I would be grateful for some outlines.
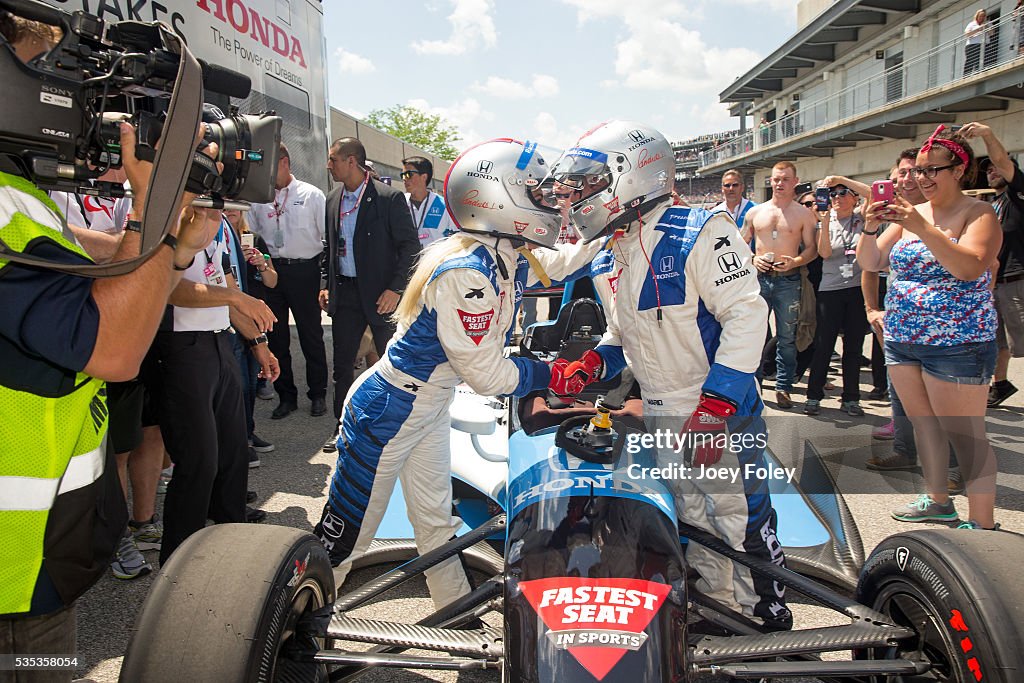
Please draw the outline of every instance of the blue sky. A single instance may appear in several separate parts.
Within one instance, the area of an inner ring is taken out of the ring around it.
[[[796,0],[438,0],[387,2],[324,1],[330,105],[358,116],[396,104],[410,104],[441,115],[460,130],[464,145],[499,136],[527,138],[564,148],[597,122],[613,118],[630,118],[653,125],[674,141],[738,126],[718,100],[718,93],[793,34],[796,28]]]

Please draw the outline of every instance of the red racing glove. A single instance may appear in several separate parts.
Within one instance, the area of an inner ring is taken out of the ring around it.
[[[736,415],[737,407],[732,401],[720,396],[702,393],[697,407],[683,427],[682,435],[692,444],[692,465],[712,465],[718,463],[722,456],[722,448],[727,439],[727,429],[726,418]]]
[[[549,390],[559,396],[575,396],[582,392],[587,385],[598,380],[603,369],[603,360],[599,354],[592,350],[587,350],[579,360],[570,362],[562,358],[557,359],[552,365]]]

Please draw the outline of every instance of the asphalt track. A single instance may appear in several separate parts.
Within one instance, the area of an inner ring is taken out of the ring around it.
[[[822,402],[822,414],[813,418],[800,414],[805,384],[799,384],[793,393],[797,406],[791,411],[774,410],[774,392],[766,389],[771,449],[785,464],[795,464],[807,441],[821,454],[844,494],[856,520],[867,552],[888,535],[927,525],[905,525],[891,519],[887,511],[911,498],[921,478],[911,473],[884,476],[864,469],[862,463],[873,452],[887,452],[892,442],[871,441],[870,429],[888,420],[889,403],[862,401],[867,416],[855,419],[840,412],[837,390]],[[284,420],[269,420],[276,401],[257,401],[257,433],[275,444],[276,450],[262,456],[262,467],[250,471],[250,487],[261,494],[257,505],[268,512],[267,523],[311,529],[320,514],[335,457],[319,450],[332,428],[333,416],[309,417],[309,402],[302,398],[298,411]],[[76,675],[99,682],[116,682],[134,621],[152,581],[151,576],[123,582],[108,573],[78,603],[78,653],[84,664]],[[996,519],[1009,531],[1024,532],[1024,390],[998,409],[988,411],[988,433],[999,463]],[[357,615],[413,622],[427,615],[432,610],[423,579],[411,582],[392,593],[389,600],[363,608]],[[361,680],[409,683],[420,681],[499,681],[496,672],[414,672],[384,670],[367,675]],[[835,613],[790,596],[798,628],[843,624]],[[304,378],[303,361],[292,325],[292,345],[295,377]],[[1024,361],[1011,363],[1010,379],[1024,388]],[[346,584],[351,587],[375,575],[374,569],[353,573]],[[392,510],[386,530],[404,528],[401,511]],[[870,390],[870,373],[861,374],[864,395]],[[330,349],[330,323],[324,325],[326,345]],[[966,500],[957,498],[961,513],[966,513]],[[498,625],[501,619],[494,615],[489,620]],[[155,564],[156,552],[146,554]]]

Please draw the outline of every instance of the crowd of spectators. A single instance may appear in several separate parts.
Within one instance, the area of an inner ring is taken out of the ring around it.
[[[838,337],[842,337],[840,410],[852,417],[861,417],[860,368],[871,367],[871,400],[892,400],[893,421],[872,431],[875,439],[894,440],[893,455],[869,458],[865,466],[878,471],[922,469],[926,492],[891,512],[901,522],[960,520],[950,496],[967,493],[969,511],[962,528],[994,527],[995,459],[985,433],[985,409],[998,406],[1018,390],[1007,378],[1009,359],[1024,355],[1024,259],[1024,243],[1021,239],[1024,176],[988,126],[973,122],[953,130],[940,126],[920,147],[902,151],[890,173],[890,195],[884,183],[868,185],[836,173],[801,188],[795,165],[782,161],[772,168],[770,201],[746,208],[731,194],[742,175],[730,170],[722,176],[723,204],[715,208],[732,213],[752,249],[764,296],[774,314],[773,329],[768,331],[764,368],[775,375],[775,404],[784,411],[793,408],[792,385],[810,368],[803,413],[821,415],[827,391],[834,388],[828,377]],[[992,204],[962,192],[971,186],[980,167],[995,194]],[[979,162],[969,141],[982,141],[989,155]],[[871,359],[864,357],[864,340],[871,335]]]

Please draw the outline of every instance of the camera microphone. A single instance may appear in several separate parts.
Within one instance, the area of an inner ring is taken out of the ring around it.
[[[251,89],[251,81],[249,77],[236,71],[204,61],[200,58],[199,62],[201,66],[205,89],[235,98],[243,99],[249,96]]]

